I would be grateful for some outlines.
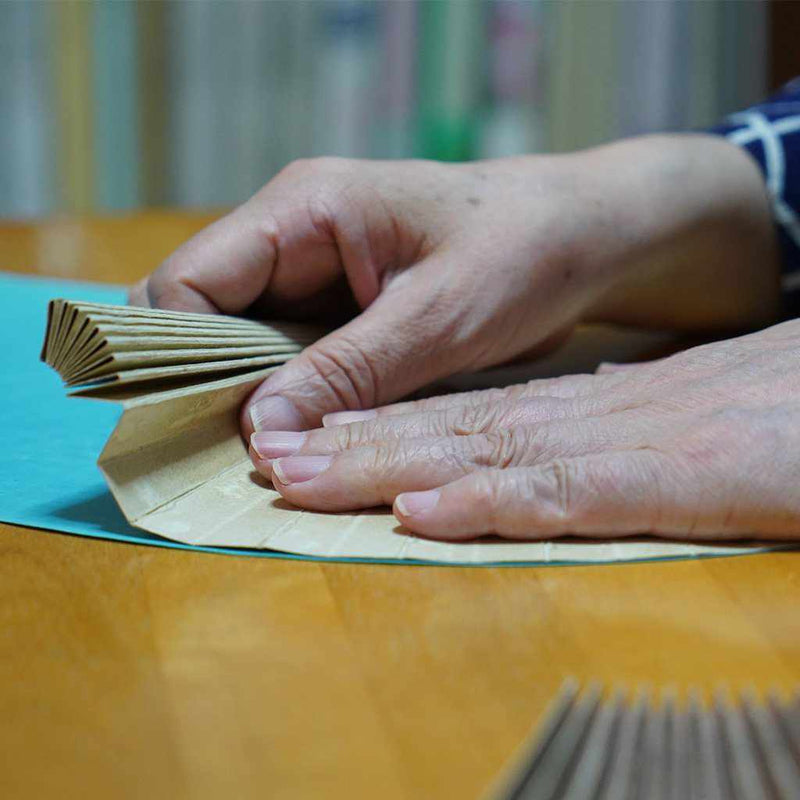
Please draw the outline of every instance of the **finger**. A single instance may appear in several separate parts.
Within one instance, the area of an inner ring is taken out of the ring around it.
[[[549,379],[532,380],[527,383],[503,388],[497,388],[442,395],[411,401],[400,402],[372,409],[338,412],[325,415],[322,422],[325,427],[372,419],[376,417],[427,412],[450,408],[459,405],[484,405],[507,401],[515,401],[531,397],[544,396],[559,398],[568,398],[591,394],[612,388],[620,382],[616,379],[606,380],[595,375],[578,374]]]
[[[319,341],[271,375],[243,405],[241,423],[243,432],[248,437],[253,430],[300,430],[318,426],[323,416],[334,411],[373,408],[405,395],[442,376],[458,371],[469,358],[469,343],[437,348],[434,343],[444,341],[457,326],[462,312],[460,304],[452,301],[450,276],[454,268],[447,255],[434,255],[406,271],[386,286],[380,296],[354,320]],[[434,276],[436,280],[418,278],[421,273]]]
[[[358,422],[307,431],[300,437],[287,436],[291,431],[266,431],[260,428],[253,437],[264,454],[274,452],[273,458],[291,454],[288,447],[305,448],[308,453],[315,447],[324,452],[335,452],[356,447],[396,440],[450,436],[464,436],[567,419],[571,420],[599,416],[613,410],[609,400],[585,400],[544,397],[533,397],[515,402],[505,401],[483,405],[459,405],[423,413],[389,415]],[[256,405],[254,413],[259,414],[262,410]]]
[[[271,465],[272,460],[292,456],[332,455],[362,448],[393,446],[399,443],[420,439],[430,441],[455,438],[443,414],[418,414],[364,422],[306,431],[269,431],[253,432],[250,441],[251,453],[255,454],[254,463],[262,474],[272,478]]]
[[[448,439],[468,445],[473,438],[505,437],[512,431],[526,443],[536,460],[525,463],[535,463],[543,457],[547,460],[607,449],[636,447],[644,443],[658,441],[663,434],[683,425],[674,415],[662,415],[654,419],[648,414],[634,410],[593,417],[546,421],[533,425],[496,427],[482,434],[456,435],[442,415],[412,415],[408,418],[399,416],[301,432],[279,431],[255,432],[251,438],[251,446],[261,465],[260,470],[268,477],[272,477],[268,466],[272,460],[291,456],[332,455],[364,447],[389,446],[413,439],[434,440]],[[423,424],[415,426],[416,420]]]
[[[401,523],[415,533],[446,539],[466,539],[485,534],[495,534],[512,539],[537,539],[572,534],[596,537],[654,534],[679,538],[733,538],[752,535],[756,530],[752,513],[732,513],[740,487],[723,475],[696,471],[688,463],[654,449],[637,449],[555,460],[537,467],[479,471],[435,490],[398,495],[393,508]]]
[[[618,419],[601,418],[514,428],[484,434],[387,441],[337,451],[331,436],[334,430],[322,429],[316,432],[329,439],[329,447],[304,443],[292,456],[270,456],[270,450],[258,444],[259,434],[254,434],[251,456],[258,471],[272,479],[284,497],[299,506],[320,510],[341,510],[366,507],[391,502],[399,493],[437,487],[470,473],[488,468],[510,469],[615,449],[641,447],[652,432],[651,426],[626,420],[624,415],[616,415]],[[321,473],[310,477],[308,465],[318,465]]]
[[[321,511],[344,511],[391,504],[397,494],[402,491],[417,491],[440,485],[468,473],[470,466],[454,453],[455,447],[450,440],[417,441],[400,442],[392,446],[367,447],[332,455],[291,456],[266,463],[251,448],[251,457],[257,470],[271,479],[276,490],[288,501],[299,507]]]
[[[255,448],[251,449],[251,456],[257,469],[272,480],[275,487],[285,499],[300,507],[322,511],[343,511],[391,504],[398,493],[437,487],[477,470],[495,466],[510,466],[525,463],[535,463],[537,448],[526,430],[478,436],[406,440],[359,448],[328,455],[297,455],[276,459],[268,464],[259,456]]]

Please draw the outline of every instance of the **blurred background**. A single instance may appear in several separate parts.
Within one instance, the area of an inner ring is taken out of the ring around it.
[[[180,2],[120,0],[0,1],[0,216],[16,218],[78,212],[111,212],[156,206],[215,208],[241,203],[292,158],[326,154],[388,158],[415,156],[456,160],[572,149],[639,132],[699,128],[758,99],[789,75],[797,55],[798,3],[757,0],[188,0]]]

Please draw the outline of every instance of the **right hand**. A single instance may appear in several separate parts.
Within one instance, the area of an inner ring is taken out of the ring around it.
[[[765,203],[758,174],[730,145],[705,137],[651,137],[570,155],[525,157],[456,165],[421,161],[381,162],[328,158],[292,163],[250,200],[188,241],[131,292],[131,302],[162,308],[229,314],[255,312],[268,317],[313,317],[331,305],[345,281],[361,313],[268,377],[243,406],[242,429],[247,437],[254,429],[295,430],[318,426],[327,413],[376,407],[396,399],[430,382],[458,372],[484,368],[532,351],[544,351],[565,336],[578,319],[602,315],[623,292],[629,307],[647,316],[636,298],[649,273],[646,264],[662,265],[687,231],[709,230],[692,241],[695,252],[716,247],[715,259],[729,272],[753,254],[746,234],[757,222],[734,229],[729,243],[720,245],[719,227],[732,221],[716,211],[703,217],[711,190],[729,206],[741,195],[727,187],[743,180],[756,203]],[[655,325],[670,315],[662,297],[651,316]],[[703,315],[715,317],[706,292],[701,298]],[[708,149],[724,162],[709,167]],[[625,286],[632,273],[636,276],[633,288]],[[724,169],[726,159],[733,164],[732,174]]]

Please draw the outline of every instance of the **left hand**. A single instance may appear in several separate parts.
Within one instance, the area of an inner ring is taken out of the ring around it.
[[[268,376],[243,405],[241,430],[303,430],[318,426],[326,413],[384,405],[439,379],[552,349],[581,319],[689,332],[761,326],[776,318],[779,301],[779,262],[768,194],[755,161],[739,147],[716,135],[677,134],[636,137],[573,154],[536,155],[461,164],[426,161],[372,161],[326,158],[293,162],[244,204],[185,243],[131,292],[131,302],[156,308],[299,319],[349,321]]]
[[[455,540],[493,533],[508,538],[546,538],[568,534],[605,537],[648,533],[684,539],[800,538],[800,323],[800,319],[735,339],[697,347],[659,361],[630,366],[601,368],[596,375],[574,375],[496,390],[439,397],[365,411],[328,414],[322,428],[305,432],[265,432],[255,434],[250,446],[254,465],[290,503],[313,510],[341,511],[394,503],[394,514],[407,529],[426,536]]]

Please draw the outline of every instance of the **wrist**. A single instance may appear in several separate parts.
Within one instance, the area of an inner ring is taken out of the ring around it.
[[[585,246],[594,251],[588,254],[606,287],[584,315],[587,320],[688,330],[745,328],[769,323],[777,317],[780,299],[777,245],[766,188],[758,168],[747,153],[720,137],[698,134],[641,137],[574,154],[588,178],[588,191],[612,209],[594,229]]]

